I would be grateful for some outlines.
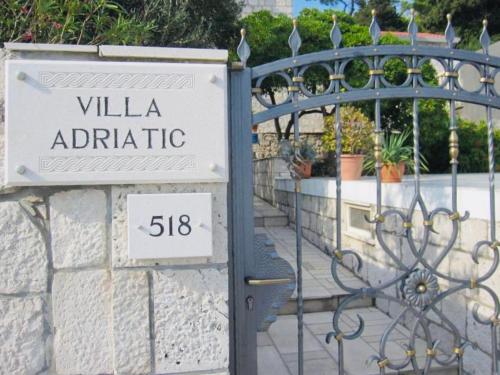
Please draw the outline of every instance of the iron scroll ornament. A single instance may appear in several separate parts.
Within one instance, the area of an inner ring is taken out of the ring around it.
[[[338,269],[347,259],[360,271],[363,267],[363,260],[357,251],[342,247],[340,226],[341,218],[341,175],[337,174],[337,243],[331,266],[332,276],[339,286],[351,295],[340,304],[333,316],[333,331],[327,335],[326,342],[337,341],[339,353],[339,374],[344,374],[343,354],[343,341],[359,338],[365,329],[365,321],[359,315],[357,329],[345,332],[340,326],[340,317],[351,304],[362,298],[371,297],[397,303],[403,308],[381,336],[378,355],[370,359],[377,361],[381,374],[385,374],[387,369],[400,370],[410,367],[417,373],[429,374],[433,361],[443,366],[458,364],[459,372],[463,373],[463,359],[466,349],[473,344],[463,339],[458,328],[438,307],[439,303],[463,290],[479,290],[489,297],[494,312],[487,318],[480,317],[478,303],[473,307],[472,315],[477,323],[491,327],[492,345],[492,374],[499,374],[499,361],[497,347],[497,328],[500,324],[500,303],[495,291],[485,284],[498,268],[500,243],[496,237],[493,128],[492,108],[500,109],[500,94],[495,87],[495,81],[500,75],[500,58],[489,55],[490,40],[485,20],[480,38],[483,54],[455,49],[456,38],[450,15],[445,33],[447,47],[418,46],[418,28],[413,11],[408,28],[410,45],[378,45],[381,32],[374,11],[370,29],[373,45],[341,49],[342,35],[335,17],[330,35],[333,49],[299,56],[300,38],[296,21],[289,42],[293,56],[250,69],[253,85],[252,92],[264,109],[253,114],[252,123],[257,124],[285,115],[326,105],[340,106],[344,103],[366,100],[375,100],[375,145],[377,193],[376,216],[371,220],[379,246],[391,260],[398,275],[375,287],[351,288],[340,280]],[[468,213],[459,213],[457,207],[457,168],[459,156],[459,142],[457,130],[456,100],[485,106],[488,129],[488,143],[490,210],[490,230],[489,239],[478,241],[470,251],[471,261],[477,264],[486,260],[481,255],[487,252],[491,258],[481,274],[461,278],[441,272],[439,268],[457,242],[460,223],[470,218]],[[380,101],[389,98],[413,98],[413,122],[415,174],[415,190],[408,210],[382,209],[380,170],[381,132]],[[450,206],[428,209],[421,193],[420,184],[420,170],[418,101],[422,98],[448,99],[450,107],[450,136],[449,143],[452,189]],[[393,360],[387,356],[387,345],[390,335],[407,314],[412,314],[415,320],[406,347],[404,360]],[[384,239],[383,232],[388,221],[395,218],[402,222],[401,236],[413,258],[410,262],[394,251]],[[434,219],[445,216],[452,230],[438,257],[429,257],[430,237],[434,230]],[[288,94],[281,103],[272,104],[263,93],[262,86],[265,79],[277,74],[287,82]],[[360,58],[368,65],[369,75],[366,85],[355,89],[346,80],[346,67],[355,58]],[[328,74],[330,82],[321,93],[312,93],[305,85],[304,76],[311,66],[321,66]],[[453,337],[453,348],[447,351],[441,348],[429,326],[429,314],[437,315]],[[406,64],[407,78],[401,85],[391,84],[385,77],[384,65],[392,58],[398,58]],[[435,87],[423,80],[422,67],[432,59],[442,65],[443,73],[440,83]],[[465,90],[459,79],[459,70],[465,65],[471,65],[480,75],[477,90]],[[426,342],[425,363],[421,366],[416,359],[417,353],[415,345],[419,334]],[[419,239],[414,224],[417,210],[422,214],[423,230]],[[337,109],[334,123],[338,143],[341,139],[342,127]],[[290,160],[292,177],[300,184],[300,177],[294,172],[293,161],[300,161],[300,153],[296,152],[295,158]],[[402,299],[387,293],[388,288],[398,286],[402,293]],[[246,64],[250,51],[245,48],[241,60]],[[341,147],[337,147],[337,166],[340,166],[339,155]],[[248,45],[243,34],[241,45]],[[299,349],[299,374],[301,369]],[[295,208],[300,216],[300,207]]]

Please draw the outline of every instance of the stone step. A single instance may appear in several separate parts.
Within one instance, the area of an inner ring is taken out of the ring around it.
[[[289,223],[288,217],[282,212],[278,209],[272,206],[268,203],[258,197],[254,197],[254,223],[255,227],[259,228],[270,227],[283,227],[288,225]]]
[[[265,227],[283,227],[288,225],[288,218],[284,215],[280,215],[282,216],[255,216],[254,221],[255,228],[256,227],[262,228]]]

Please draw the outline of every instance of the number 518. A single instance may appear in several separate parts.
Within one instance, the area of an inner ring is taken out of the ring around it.
[[[178,223],[174,223],[174,216],[169,216],[166,223],[164,223],[164,215],[156,216],[152,216],[151,222],[150,224],[151,228],[155,228],[155,232],[150,232],[150,236],[155,237],[160,237],[165,233],[165,229],[167,229],[167,236],[173,236],[177,234],[182,236],[186,236],[190,234],[192,230],[190,223],[190,216],[185,214],[178,217]],[[167,228],[164,228],[166,224]]]

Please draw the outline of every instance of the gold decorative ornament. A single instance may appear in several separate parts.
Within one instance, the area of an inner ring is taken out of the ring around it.
[[[424,220],[423,225],[427,227],[432,227],[433,225],[433,220]]]
[[[377,363],[380,369],[381,368],[385,368],[389,363],[389,359],[387,358],[384,359],[377,362]]]
[[[382,69],[370,69],[369,71],[369,75],[384,75],[384,70]]]
[[[496,240],[492,242],[489,247],[493,250],[496,251],[497,249],[500,245],[500,241],[496,241]]]
[[[330,75],[329,76],[329,80],[341,80],[345,79],[345,75],[343,74],[332,74]]]
[[[384,140],[382,132],[376,132],[374,136],[374,157],[376,162],[376,166],[377,168],[382,167],[382,146],[384,142]]]
[[[471,278],[470,281],[470,289],[475,289],[477,286],[477,279],[473,278]]]
[[[459,147],[459,140],[458,135],[456,129],[452,129],[450,133],[449,140],[449,154],[451,159],[451,163],[453,164],[458,163]]]
[[[494,326],[500,326],[500,319],[498,318],[494,315],[490,318],[490,320]]]
[[[413,349],[409,349],[405,351],[406,356],[409,357],[414,357],[416,355],[416,351]]]
[[[481,77],[480,80],[481,83],[494,84],[495,82],[495,80],[489,77]]]
[[[300,76],[294,76],[292,79],[292,81],[296,83],[300,83],[304,82],[304,77]]]

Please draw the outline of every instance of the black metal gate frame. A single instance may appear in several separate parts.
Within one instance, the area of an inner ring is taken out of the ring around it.
[[[339,355],[339,374],[345,374],[343,341],[359,338],[365,325],[361,316],[355,332],[344,332],[339,325],[340,316],[352,302],[365,297],[382,298],[402,304],[402,311],[387,328],[380,340],[378,355],[371,359],[376,360],[381,374],[385,374],[387,369],[398,370],[410,365],[417,374],[429,374],[433,362],[443,365],[458,364],[459,375],[464,373],[463,360],[467,347],[473,345],[462,338],[458,329],[435,305],[452,294],[467,289],[481,289],[491,298],[494,312],[488,319],[480,318],[477,303],[472,314],[478,323],[491,327],[492,374],[499,374],[499,354],[497,350],[497,328],[500,324],[500,304],[496,292],[484,284],[498,269],[500,244],[496,236],[494,171],[495,172],[492,108],[500,109],[500,97],[494,86],[496,76],[500,74],[500,58],[489,55],[490,40],[485,19],[480,39],[483,54],[455,49],[455,34],[449,14],[445,35],[447,47],[418,46],[417,41],[417,27],[413,10],[408,30],[410,45],[378,45],[381,33],[374,11],[369,31],[373,45],[341,49],[342,33],[334,15],[331,33],[332,49],[299,56],[301,41],[296,20],[289,38],[291,57],[248,69],[246,64],[251,52],[243,31],[237,52],[241,62],[232,70],[230,78],[230,99],[231,176],[230,199],[231,205],[230,224],[232,303],[232,343],[231,364],[233,374],[256,374],[256,321],[248,299],[253,293],[253,287],[245,284],[245,277],[255,274],[255,263],[252,258],[253,242],[251,126],[285,115],[293,115],[295,141],[299,141],[299,111],[335,104],[336,159],[337,165],[336,248],[331,267],[332,275],[338,285],[350,294],[333,314],[333,330],[326,338],[327,342],[336,339]],[[338,278],[337,269],[345,257],[354,257],[359,269],[364,265],[361,258],[355,251],[342,248],[341,217],[341,185],[340,162],[342,127],[339,108],[343,103],[374,99],[375,111],[374,154],[376,162],[376,215],[369,222],[373,224],[379,245],[390,257],[401,274],[378,287],[350,288]],[[485,108],[488,131],[490,229],[489,238],[477,243],[471,251],[471,261],[479,264],[481,252],[489,251],[493,258],[490,268],[481,275],[467,279],[456,278],[440,272],[438,268],[455,244],[459,231],[459,223],[468,219],[469,214],[457,212],[457,171],[459,151],[459,139],[457,131],[456,101],[478,104]],[[382,210],[381,188],[381,180],[383,132],[381,121],[381,99],[413,98],[414,176],[414,193],[408,212],[392,209]],[[450,206],[428,210],[421,194],[420,181],[421,160],[419,149],[419,99],[444,99],[449,101],[450,114],[449,143],[452,194]],[[302,159],[297,146],[290,161],[290,172],[295,181],[298,329],[298,358],[299,374],[303,375],[303,299],[302,295],[301,178],[294,171],[294,163]],[[405,360],[392,361],[385,352],[388,338],[402,317],[408,313],[414,314],[415,321],[407,347]],[[404,236],[415,259],[412,264],[406,264],[384,241],[382,231],[385,220],[391,216],[399,217],[403,223]],[[452,233],[438,258],[430,263],[425,257],[434,217],[439,214],[447,215],[452,225]],[[427,316],[431,311],[437,314],[453,334],[454,348],[449,352],[440,349],[429,328]],[[288,94],[284,101],[275,105],[269,102],[262,93],[261,85],[266,78],[277,74],[287,82]],[[363,88],[351,88],[345,77],[345,69],[352,60],[361,58],[369,67],[369,80]],[[320,94],[311,93],[304,84],[304,75],[311,66],[320,66],[328,72],[330,83],[326,90]],[[392,58],[400,58],[406,65],[408,74],[405,82],[398,86],[391,84],[384,76],[384,65]],[[473,91],[464,90],[458,78],[460,68],[467,64],[473,66],[480,74],[480,87]],[[438,87],[429,84],[422,78],[422,66],[432,60],[439,61],[445,71]],[[422,213],[424,230],[421,246],[416,244],[411,221],[418,206]],[[425,363],[421,368],[416,360],[415,340],[420,327],[427,345]],[[396,298],[383,292],[392,285],[400,285],[403,291],[403,298]],[[252,94],[266,108],[260,112],[251,114]],[[442,291],[438,286],[438,277],[450,282],[450,287]]]

